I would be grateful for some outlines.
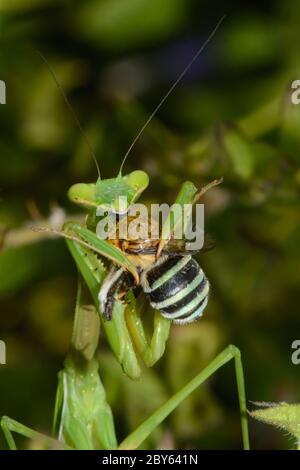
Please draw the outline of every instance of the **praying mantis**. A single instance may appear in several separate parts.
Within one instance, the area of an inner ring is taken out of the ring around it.
[[[128,206],[122,211],[127,212],[132,204],[138,200],[149,184],[149,177],[143,170],[136,170],[127,175],[122,174],[124,162],[136,141],[164,101],[178,83],[218,28],[220,21],[208,39],[194,57],[163,99],[142,128],[125,156],[118,174],[115,178],[101,179],[99,167],[96,161],[99,176],[96,183],[79,183],[72,186],[68,192],[69,199],[86,211],[86,219],[84,224],[69,222],[57,234],[65,238],[68,248],[76,264],[79,274],[73,331],[70,349],[59,377],[54,411],[53,428],[53,437],[45,436],[8,417],[1,418],[1,426],[9,448],[16,449],[13,433],[18,433],[30,439],[36,439],[43,442],[46,447],[70,449],[114,449],[127,450],[137,449],[151,433],[178,405],[215,372],[228,362],[234,360],[240,410],[243,447],[249,450],[249,442],[244,377],[240,351],[235,345],[229,345],[209,364],[122,441],[118,441],[112,411],[106,399],[106,393],[98,372],[99,360],[97,353],[100,331],[103,329],[110,347],[125,374],[134,381],[141,378],[141,362],[147,367],[152,367],[164,354],[171,326],[171,321],[163,317],[158,310],[153,311],[153,327],[150,339],[145,329],[142,312],[132,289],[127,294],[125,301],[115,297],[112,315],[109,321],[104,318],[99,301],[99,292],[108,272],[107,261],[121,267],[138,283],[140,274],[136,266],[124,252],[98,236],[96,232],[97,212],[100,207],[110,213],[119,213],[119,198],[125,198]],[[194,204],[206,190],[220,182],[215,180],[199,192],[192,182],[186,181],[182,186],[175,201],[176,205]],[[173,228],[176,223],[176,216],[172,218]],[[161,238],[159,247],[164,242]]]

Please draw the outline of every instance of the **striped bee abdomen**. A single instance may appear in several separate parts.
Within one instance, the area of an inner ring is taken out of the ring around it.
[[[174,321],[174,323],[183,324],[192,322],[199,318],[203,313],[208,301],[209,287],[209,283],[203,271],[197,262],[189,255],[179,255],[177,256],[163,256],[157,260],[155,264],[142,273],[141,281],[144,292],[149,296],[151,306],[160,311],[163,316]]]

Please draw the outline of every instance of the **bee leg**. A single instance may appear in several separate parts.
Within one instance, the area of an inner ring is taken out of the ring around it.
[[[106,320],[111,320],[115,300],[119,297],[119,295],[125,292],[134,285],[134,280],[130,273],[122,268],[112,266],[102,285],[98,296],[100,308]]]

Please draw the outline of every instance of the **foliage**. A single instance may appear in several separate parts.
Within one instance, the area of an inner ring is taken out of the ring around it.
[[[142,168],[150,174],[150,184],[143,201],[172,202],[182,181],[189,179],[198,187],[223,175],[224,183],[205,196],[207,229],[217,241],[215,249],[199,258],[213,288],[205,318],[192,326],[172,328],[164,358],[155,368],[143,371],[143,380],[134,383],[124,376],[108,348],[102,344],[100,367],[108,401],[116,414],[116,426],[122,438],[216,356],[226,344],[235,343],[242,349],[248,398],[261,400],[299,402],[299,371],[291,362],[291,344],[299,332],[299,268],[300,254],[299,231],[300,144],[298,128],[300,108],[290,104],[290,84],[300,73],[298,44],[299,36],[300,6],[296,0],[265,2],[259,6],[247,0],[240,6],[217,1],[212,12],[211,2],[187,0],[166,1],[162,9],[153,7],[147,16],[140,4],[149,10],[149,2],[129,0],[50,1],[46,0],[2,0],[0,7],[0,78],[7,83],[7,105],[0,105],[0,211],[2,250],[0,254],[0,338],[6,341],[8,365],[0,367],[0,415],[9,415],[49,435],[57,376],[70,341],[77,279],[73,262],[63,242],[31,232],[30,227],[55,223],[58,206],[64,208],[63,219],[81,217],[67,200],[67,190],[74,182],[95,182],[96,174],[87,149],[47,69],[34,50],[41,50],[55,71],[95,149],[105,178],[116,176],[122,158],[136,133],[166,90],[223,13],[228,16],[214,40],[144,134],[127,163],[126,173]],[[226,368],[215,376],[209,384],[194,392],[146,442],[146,447],[226,448],[240,447],[240,430],[231,368]],[[259,431],[263,428],[253,422],[252,447],[257,448],[289,448],[289,443],[277,433]]]

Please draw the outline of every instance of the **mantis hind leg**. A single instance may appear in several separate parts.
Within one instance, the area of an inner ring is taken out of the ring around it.
[[[39,441],[43,441],[45,444],[51,448],[66,448],[60,442],[50,437],[36,431],[6,416],[3,416],[0,421],[0,425],[3,431],[4,436],[8,446],[12,450],[17,450],[16,443],[12,433],[16,433],[29,439],[35,439]]]
[[[245,390],[243,369],[240,350],[233,345],[229,345],[203,370],[197,375],[186,385],[173,396],[147,419],[132,433],[120,444],[119,449],[126,450],[138,448],[140,445],[151,433],[178,405],[215,372],[232,359],[234,359],[238,393],[241,422],[243,449],[249,450],[249,439]]]

